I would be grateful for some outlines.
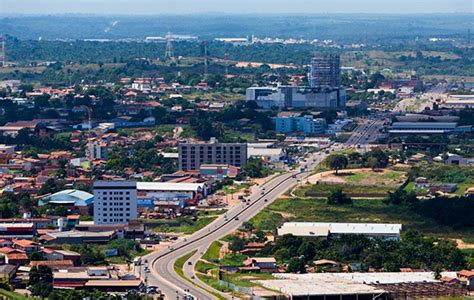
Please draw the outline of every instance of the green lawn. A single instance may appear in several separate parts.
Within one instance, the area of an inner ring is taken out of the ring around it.
[[[383,203],[382,199],[355,199],[352,206],[328,205],[326,199],[319,199],[309,198],[303,199],[298,198],[294,199],[280,199],[274,202],[254,217],[251,221],[257,229],[261,229],[265,231],[274,232],[276,228],[287,221],[328,222],[357,222],[390,223],[402,223],[404,230],[411,229],[415,229],[432,236],[463,239],[466,243],[470,243],[474,242],[474,229],[468,230],[456,230],[448,226],[442,226],[431,220],[419,215],[408,208],[400,206],[387,205]]]
[[[167,135],[173,135],[174,133],[175,125],[166,124],[162,124],[154,127],[154,131],[157,135],[162,136],[166,134]]]
[[[175,261],[174,268],[175,272],[181,277],[186,280],[189,281],[189,280],[184,274],[183,267],[186,261],[191,257],[198,251],[196,250],[193,251],[179,258]]]
[[[152,229],[153,231],[158,232],[170,233],[171,232],[176,233],[191,234],[203,228],[215,220],[218,216],[207,216],[205,217],[200,217],[195,221],[191,221],[189,217],[182,218],[178,218],[174,220],[147,220],[146,223],[147,227]]]
[[[207,250],[205,254],[202,257],[203,259],[208,261],[210,262],[214,262],[214,261],[219,259],[220,251],[221,248],[223,244],[217,241],[214,241]]]

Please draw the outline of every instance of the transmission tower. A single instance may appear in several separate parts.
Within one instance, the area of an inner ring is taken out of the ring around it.
[[[1,44],[0,56],[0,60],[2,65],[2,67],[6,67],[6,46],[5,35],[1,35],[3,36],[0,36]]]
[[[204,78],[207,78],[208,72],[208,41],[204,41]]]
[[[165,60],[173,60],[174,58],[173,48],[172,41],[172,35],[169,31],[166,36],[166,45],[165,56]]]
[[[226,52],[224,55],[224,59],[225,71],[225,75],[228,75],[229,59],[229,54]]]

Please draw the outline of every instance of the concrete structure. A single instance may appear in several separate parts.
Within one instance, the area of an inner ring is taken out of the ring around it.
[[[389,224],[367,223],[343,223],[293,222],[287,222],[277,229],[278,237],[287,234],[291,234],[295,236],[310,237],[317,237],[326,238],[330,236],[338,238],[342,235],[354,234],[355,235],[363,235],[370,238],[379,238],[389,240],[399,240],[402,227],[402,224]]]
[[[123,224],[129,221],[137,218],[137,183],[129,181],[96,181],[93,186],[94,190],[94,224]]]
[[[282,148],[271,148],[257,147],[259,146],[254,147],[255,144],[249,144],[249,146],[247,150],[248,156],[249,158],[253,157],[257,157],[262,158],[271,163],[276,163],[284,159],[285,155],[285,154]]]
[[[323,57],[313,57],[311,61],[310,68],[308,75],[308,80],[311,87],[340,87],[340,56],[338,55],[333,54]]]
[[[315,118],[311,115],[307,115],[299,117],[292,116],[286,117],[275,117],[275,131],[278,133],[292,133],[299,132],[307,134],[324,134],[327,127],[326,120],[321,118]]]
[[[277,87],[251,87],[246,90],[246,101],[255,101],[260,108],[269,109],[274,107],[281,108],[287,108],[291,107],[298,108],[340,109],[344,109],[346,104],[346,92],[344,88],[335,87],[327,88],[315,87],[315,88],[300,86],[281,86]]]
[[[234,166],[223,164],[202,164],[200,167],[200,175],[206,177],[214,177],[218,180],[221,180],[226,177],[233,178],[237,176],[239,169],[239,168]]]
[[[73,189],[67,189],[42,198],[38,202],[38,206],[51,205],[61,205],[69,207],[76,209],[83,214],[87,214],[91,212],[92,206],[94,202],[94,196],[91,194],[84,191],[77,190]]]
[[[182,143],[178,145],[179,159],[179,170],[187,171],[190,170],[199,170],[202,163],[203,164],[226,164],[238,167],[245,165],[247,158],[247,144],[243,143],[219,143],[215,138],[211,138],[210,143]]]

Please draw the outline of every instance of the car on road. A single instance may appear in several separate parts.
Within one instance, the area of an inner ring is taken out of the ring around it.
[[[189,260],[188,265],[192,265],[192,262],[190,261]]]
[[[237,217],[233,218],[237,221],[239,221],[239,217]]]

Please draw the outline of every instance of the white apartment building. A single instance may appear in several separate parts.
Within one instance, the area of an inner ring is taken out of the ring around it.
[[[94,190],[94,224],[123,224],[133,219],[137,219],[137,186],[136,182],[126,181],[96,181],[93,186]]]

